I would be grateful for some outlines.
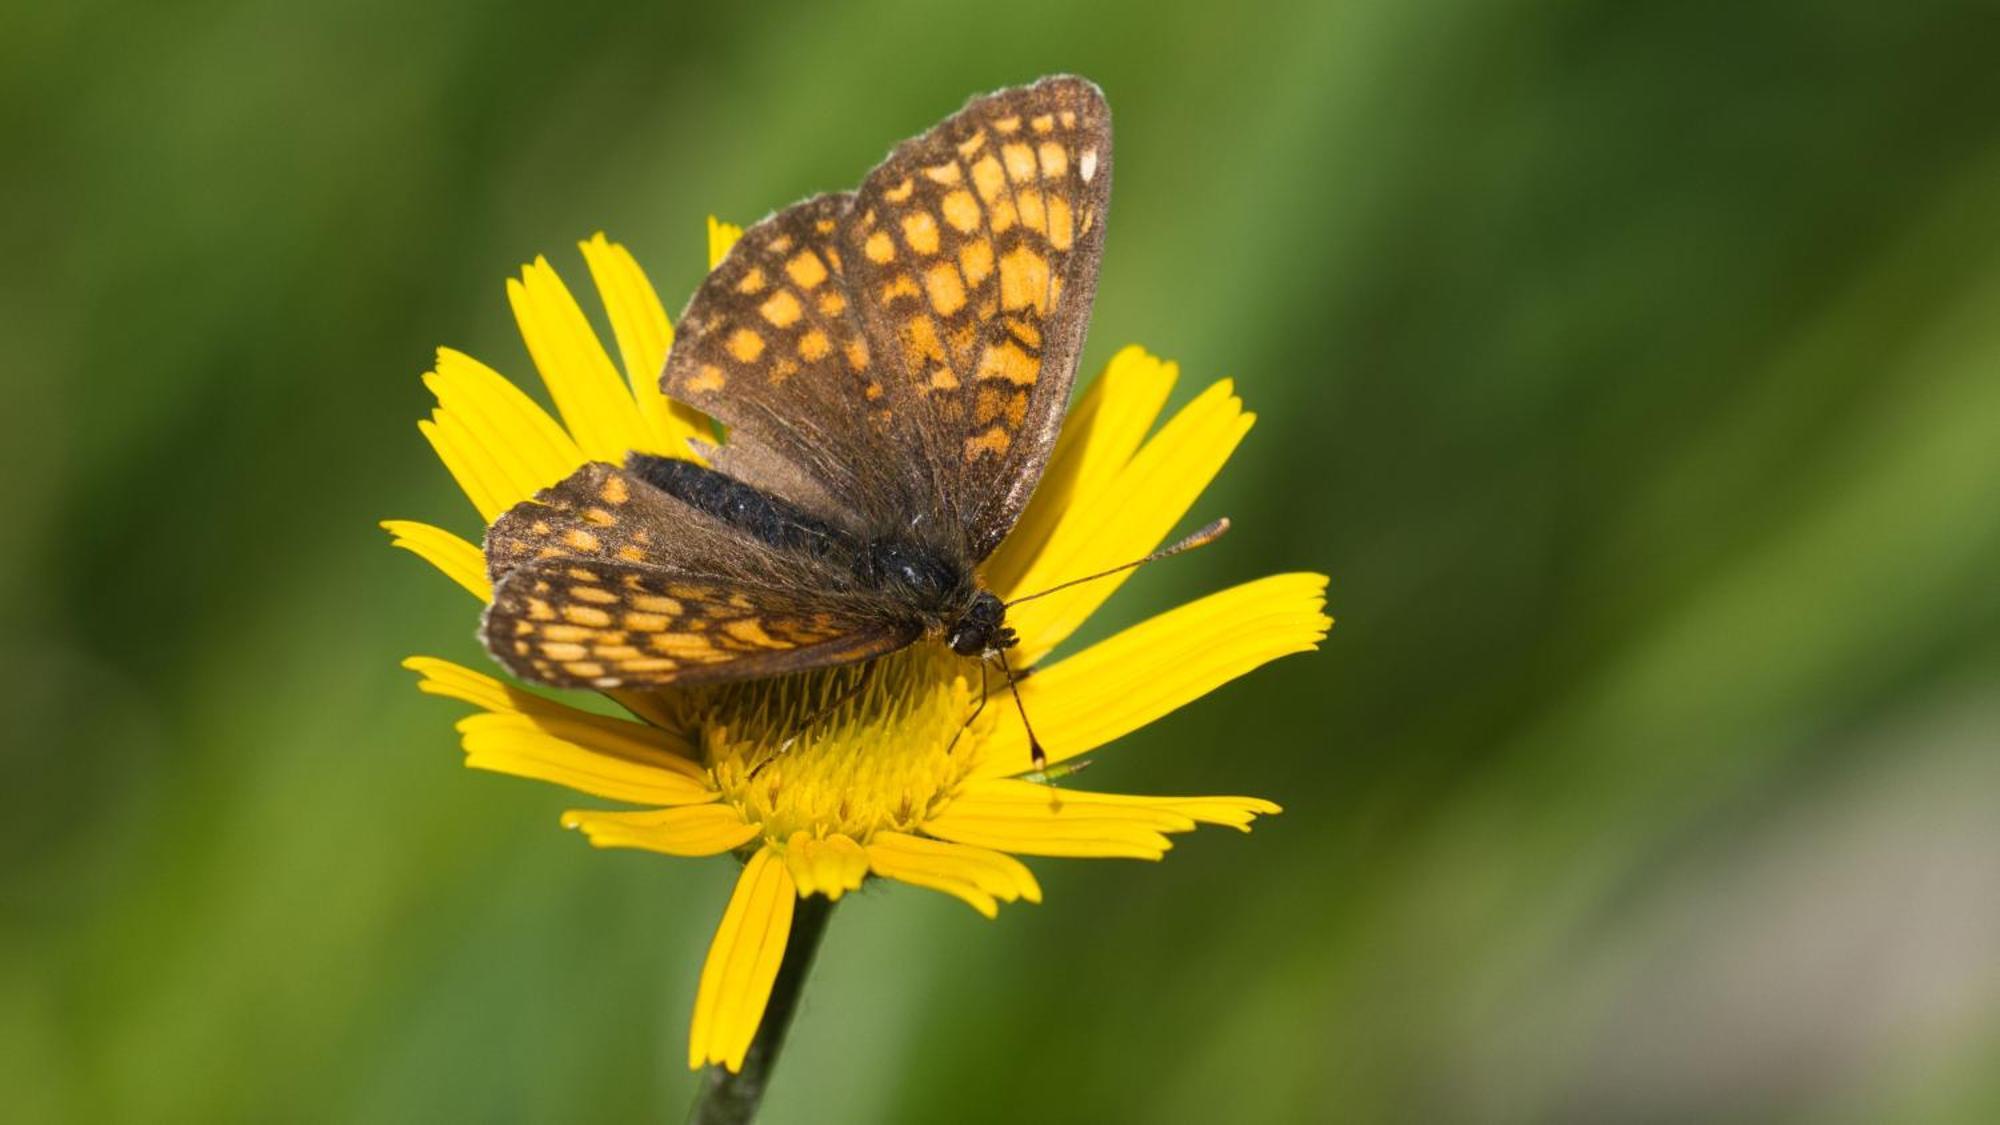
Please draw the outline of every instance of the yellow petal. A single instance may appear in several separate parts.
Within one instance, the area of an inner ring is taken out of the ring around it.
[[[1104,489],[1131,457],[1153,425],[1176,380],[1178,365],[1161,361],[1135,345],[1124,348],[1113,357],[1066,418],[1057,444],[1031,501],[1011,533],[984,568],[987,583],[1005,599],[1017,592],[1022,577],[1066,518],[1079,506],[1096,511]]]
[[[1155,826],[1162,832],[1184,832],[1199,824],[1226,826],[1246,831],[1257,815],[1275,815],[1283,810],[1275,803],[1259,798],[1232,796],[1178,797],[1103,793],[1060,788],[1014,779],[988,779],[967,783],[949,807],[962,815],[1005,816],[1025,811],[1031,815],[1050,813],[1056,817],[1100,815],[1107,811]]]
[[[1224,379],[1190,402],[1099,488],[1078,497],[1011,595],[1030,594],[1143,557],[1163,541],[1223,466],[1253,422]],[[1021,661],[1032,664],[1072,632],[1122,584],[1129,572],[1026,603],[1009,612],[1009,622],[1022,637]]]
[[[590,240],[580,244],[611,324],[631,391],[652,438],[642,449],[665,456],[692,457],[688,441],[693,436],[712,436],[706,417],[691,407],[670,400],[660,391],[660,376],[674,336],[668,317],[654,287],[624,245],[609,241],[601,231]]]
[[[893,832],[876,832],[866,845],[870,868],[877,875],[953,895],[989,918],[997,915],[997,901],[1041,901],[1041,891],[1031,872],[1015,858],[993,850]]]
[[[685,760],[582,723],[526,715],[485,713],[468,717],[457,724],[469,767],[554,783],[593,796],[639,804],[662,805],[696,804],[716,800],[717,792],[704,778],[668,763],[690,766]]]
[[[526,691],[457,664],[437,658],[416,656],[404,660],[403,666],[420,674],[419,689],[427,693],[458,699],[498,715],[518,715],[530,721],[536,731],[573,743],[589,752],[676,774],[706,784],[706,772],[692,762],[695,748],[668,731],[645,724],[584,711]]]
[[[491,460],[491,477],[501,511],[559,481],[583,463],[583,453],[549,414],[512,383],[479,361],[453,349],[440,348],[435,368],[424,376],[424,382],[437,398],[437,419],[451,418]]]
[[[742,235],[743,229],[738,225],[722,222],[712,215],[707,219],[708,240],[709,269],[713,270],[722,260]]]
[[[738,1071],[757,1030],[785,950],[797,891],[784,863],[767,847],[754,854],[739,878],[703,968],[691,1026],[689,1065],[696,1070],[708,1062],[718,1062],[732,1072]]]
[[[582,830],[595,848],[621,847],[643,849],[675,856],[692,857],[716,855],[736,849],[757,836],[761,828],[745,821],[740,811],[729,804],[711,803],[652,810],[634,811],[570,810],[562,814],[563,827]]]
[[[482,446],[475,441],[459,416],[436,410],[432,419],[418,421],[419,429],[486,523],[509,507],[502,498],[508,491],[502,472]]]
[[[797,831],[786,844],[784,856],[801,895],[820,893],[837,902],[843,893],[859,888],[868,870],[869,864],[867,854],[853,839],[841,834],[834,834],[824,839],[816,839],[806,832]]]
[[[451,533],[430,525],[414,521],[388,520],[379,525],[392,534],[392,545],[408,550],[419,556],[466,589],[482,602],[490,600],[491,586],[485,572],[484,558],[480,548]]]
[[[1332,622],[1322,613],[1326,577],[1314,573],[1275,575],[1216,593],[1155,617],[1035,673],[1021,682],[1020,693],[1052,764],[1086,753],[1162,716],[1279,656],[1315,649]],[[1033,768],[1019,720],[1005,712],[986,743],[978,776],[1010,776]]]
[[[508,281],[508,293],[523,339],[571,435],[587,458],[621,464],[628,451],[650,444],[648,430],[627,384],[621,379],[577,303],[545,258],[523,268],[521,279]]]
[[[1122,810],[1073,804],[1045,789],[1048,794],[1038,806],[998,810],[970,805],[964,811],[949,806],[922,826],[924,831],[941,839],[1019,854],[1083,858],[1121,858],[1160,859],[1172,846],[1165,833],[1192,829],[1193,823],[1184,818],[1147,809]]]

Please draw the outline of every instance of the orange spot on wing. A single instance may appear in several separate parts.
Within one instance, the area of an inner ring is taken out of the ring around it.
[[[943,363],[946,358],[938,338],[934,324],[928,316],[911,316],[903,322],[901,333],[906,355],[912,361],[928,360]]]
[[[968,243],[960,249],[959,264],[967,283],[978,286],[993,272],[994,256],[992,244],[984,238]]]
[[[798,344],[799,355],[808,362],[818,362],[831,352],[831,345],[825,332],[815,327],[801,337]]]
[[[1000,260],[1001,290],[1001,305],[1008,309],[1034,308],[1037,313],[1045,315],[1049,283],[1048,263],[1042,256],[1025,246],[1017,246]]]
[[[1011,340],[988,344],[982,353],[977,372],[977,378],[1003,380],[1018,386],[1032,385],[1039,378],[1040,362]]]
[[[930,212],[920,210],[904,217],[902,225],[905,238],[913,250],[921,254],[928,255],[938,253],[940,238],[937,222]]]
[[[864,252],[869,259],[878,264],[887,263],[894,259],[895,253],[893,238],[885,231],[877,230],[867,237],[864,244]]]
[[[930,267],[925,276],[926,287],[932,307],[940,316],[951,316],[965,305],[965,292],[957,267],[947,262]]]
[[[811,250],[806,250],[791,258],[785,266],[788,275],[800,288],[810,290],[823,283],[828,275],[825,264]]]
[[[1047,233],[1052,248],[1061,253],[1072,249],[1074,236],[1072,211],[1067,199],[1061,195],[1051,193],[1047,198]]]
[[[739,362],[747,364],[755,362],[764,351],[765,343],[761,335],[747,328],[739,328],[730,337],[726,346],[729,354]]]
[[[981,212],[978,204],[971,193],[961,188],[946,194],[941,201],[941,210],[947,222],[961,233],[970,233],[981,224]]]
[[[999,161],[989,153],[972,166],[971,170],[973,183],[981,199],[991,205],[1005,187],[1005,174]]]
[[[1011,444],[1011,437],[1003,427],[995,425],[975,437],[967,438],[965,444],[965,458],[969,463],[988,453],[998,456],[1004,456]]]
[[[780,290],[762,304],[759,310],[764,319],[776,327],[783,328],[788,327],[799,319],[803,310],[797,298],[788,290]]]
[[[1017,183],[1026,182],[1033,178],[1036,166],[1033,152],[1026,143],[1014,142],[1002,146],[1002,155],[1008,176]]]

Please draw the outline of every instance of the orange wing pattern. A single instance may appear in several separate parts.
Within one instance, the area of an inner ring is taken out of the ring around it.
[[[930,131],[898,147],[854,195],[817,196],[753,226],[691,300],[663,376],[663,390],[724,420],[760,455],[724,467],[759,487],[821,511],[831,496],[859,509],[860,522],[895,526],[923,516],[961,529],[965,549],[976,561],[997,545],[1024,506],[1051,449],[1081,350],[1100,258],[1111,176],[1109,112],[1096,86],[1078,78],[1055,78],[980,98]]]
[[[800,610],[775,593],[686,578],[644,566],[556,558],[516,568],[497,584],[481,633],[488,649],[515,675],[556,686],[605,689],[755,678],[851,662],[888,652],[915,639],[904,632],[831,613]]]
[[[983,558],[1011,527],[1037,481],[1055,439],[1080,354],[1095,286],[1111,180],[1110,113],[1097,87],[1082,79],[1062,77],[980,98],[929,132],[901,145],[867,178],[854,201],[847,236],[850,283],[858,297],[862,321],[886,376],[906,381],[927,408],[920,423],[930,460],[941,469],[946,502],[969,532],[973,558]]]

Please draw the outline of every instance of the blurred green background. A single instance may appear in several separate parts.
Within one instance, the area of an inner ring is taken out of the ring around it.
[[[396,661],[414,651],[480,661],[464,593],[385,541],[377,518],[424,518],[476,535],[476,518],[415,431],[432,347],[450,343],[532,383],[501,281],[538,252],[584,286],[576,241],[601,228],[630,245],[676,309],[704,266],[703,215],[749,220],[810,191],[851,185],[886,148],[983,90],[1063,69],[1095,77],[1118,113],[1118,186],[1087,368],[1134,341],[1184,364],[1178,400],[1229,374],[1262,421],[1196,517],[1235,516],[1226,544],[1138,576],[1095,631],[1277,569],[1327,570],[1338,624],[1321,654],[1287,659],[1101,754],[1093,788],[1270,795],[1289,810],[1251,835],[1190,836],[1164,865],[1035,861],[1049,900],[985,923],[942,895],[875,889],[840,909],[768,1107],[770,1121],[2000,1120],[2000,85],[1993,4],[1314,3],[1288,7],[1033,4],[951,13],[911,5],[214,3],[18,5],[0,11],[6,528],[0,539],[0,692],[6,722],[0,1072],[10,1121],[678,1119],[694,1085],[681,1060],[700,959],[734,877],[729,863],[594,852],[556,826],[562,791],[462,769],[450,704],[419,696]]]

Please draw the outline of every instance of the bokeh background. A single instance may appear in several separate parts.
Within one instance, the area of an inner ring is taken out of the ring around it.
[[[594,852],[556,826],[562,791],[462,769],[448,703],[419,696],[396,661],[414,651],[478,661],[468,599],[374,527],[382,516],[478,525],[416,431],[432,347],[454,344],[532,383],[501,281],[539,252],[583,286],[577,241],[602,228],[632,247],[676,308],[704,267],[704,215],[747,221],[812,190],[849,186],[889,146],[983,90],[1063,69],[1094,76],[1118,113],[1118,189],[1087,366],[1136,341],[1184,365],[1178,400],[1228,374],[1262,419],[1195,519],[1236,517],[1225,545],[1142,573],[1095,631],[1276,569],[1327,570],[1338,624],[1320,654],[1289,658],[1097,756],[1096,787],[1270,795],[1289,809],[1251,835],[1190,836],[1163,865],[1036,861],[1049,900],[985,923],[941,895],[876,889],[841,907],[768,1106],[771,1121],[1980,1121],[2000,1118],[2000,84],[1990,3],[1327,2],[1290,6],[1029,3],[959,12],[895,5],[212,3],[14,5],[0,11],[1,281],[5,784],[0,789],[0,1077],[9,1121],[676,1119],[694,1087],[681,1061],[699,962],[734,875],[728,863]]]

